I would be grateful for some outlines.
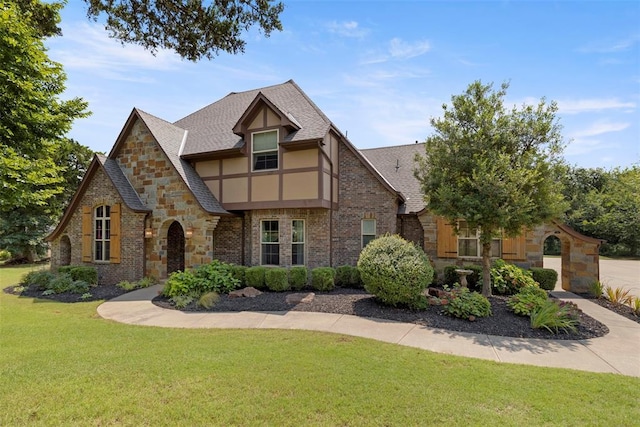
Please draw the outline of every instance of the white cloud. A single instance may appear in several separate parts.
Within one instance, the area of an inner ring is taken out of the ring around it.
[[[358,22],[354,21],[344,21],[342,22],[332,21],[328,23],[327,22],[326,26],[329,32],[335,34],[345,37],[358,38],[363,38],[369,33],[368,29],[360,27]]]
[[[177,68],[182,62],[179,56],[168,50],[160,50],[154,55],[139,46],[130,44],[123,45],[119,42],[108,37],[107,32],[96,24],[83,23],[63,26],[63,37],[52,40],[50,52],[52,58],[64,64],[65,68],[72,69],[88,70],[106,79],[143,82],[149,82],[155,80],[139,73],[141,71],[165,71]]]
[[[640,40],[640,34],[635,34],[626,38],[615,40],[610,39],[597,41],[578,49],[580,52],[587,53],[615,53],[629,50],[635,46]]]
[[[571,136],[577,139],[580,138],[595,136],[604,134],[606,133],[622,131],[630,126],[630,123],[618,122],[612,122],[601,120],[591,124],[590,126],[586,128],[573,133]]]
[[[559,112],[566,114],[577,114],[587,112],[592,112],[616,109],[635,109],[637,105],[633,102],[628,102],[622,101],[616,98],[609,98],[597,99],[560,100],[557,101]]]
[[[430,43],[427,41],[419,41],[412,43],[406,42],[399,38],[393,38],[389,43],[389,54],[394,58],[407,59],[415,57],[422,55],[427,52],[431,49]]]

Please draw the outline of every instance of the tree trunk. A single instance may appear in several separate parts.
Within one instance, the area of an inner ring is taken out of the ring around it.
[[[491,278],[490,274],[491,264],[490,256],[491,252],[491,243],[490,241],[487,243],[482,243],[482,258],[483,274],[483,278],[482,295],[489,298],[492,294],[491,285]]]

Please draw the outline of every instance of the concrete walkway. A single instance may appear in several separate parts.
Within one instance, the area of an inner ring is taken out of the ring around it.
[[[98,314],[104,318],[127,324],[164,327],[187,328],[228,328],[295,329],[331,332],[361,337],[443,353],[503,362],[611,373],[640,377],[640,325],[599,306],[574,294],[566,292],[553,292],[557,297],[575,302],[584,312],[608,326],[611,332],[604,337],[580,341],[525,339],[457,332],[392,321],[337,314],[300,312],[260,312],[214,313],[184,312],[157,307],[151,301],[161,289],[161,285],[129,293],[104,303],[98,307]]]

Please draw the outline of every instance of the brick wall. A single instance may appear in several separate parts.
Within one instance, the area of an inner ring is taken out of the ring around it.
[[[213,239],[213,258],[222,261],[239,265],[246,263],[243,259],[242,248],[243,250],[243,226],[244,222],[242,217],[231,217],[227,218],[221,218],[214,232]]]
[[[398,216],[397,223],[397,231],[401,236],[407,240],[415,243],[419,247],[423,249],[424,247],[424,231],[421,223],[416,215],[404,215]]]
[[[67,255],[71,265],[94,265],[98,270],[99,284],[115,284],[122,280],[136,281],[144,276],[144,213],[136,213],[127,208],[120,198],[119,194],[103,170],[99,167],[88,185],[82,199],[72,214],[67,226],[51,244],[51,265],[54,272],[65,260]],[[115,203],[121,203],[121,260],[120,264],[102,263],[82,263],[82,210],[83,206],[113,205]],[[69,239],[70,247],[60,243],[65,236]]]
[[[340,173],[339,186],[339,208],[333,212],[333,235],[332,244],[334,256],[332,262],[333,266],[346,265],[356,265],[361,250],[361,220],[366,219],[376,219],[376,231],[378,236],[386,233],[397,234],[397,196],[389,191],[361,162],[344,144],[339,143],[339,169]]]

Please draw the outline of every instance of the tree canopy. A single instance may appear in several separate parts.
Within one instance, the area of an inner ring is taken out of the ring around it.
[[[475,81],[460,95],[451,96],[451,106],[443,105],[444,117],[430,119],[435,133],[426,139],[426,155],[416,157],[416,177],[420,182],[428,208],[433,212],[446,218],[454,224],[463,219],[471,229],[479,229],[483,264],[483,296],[491,295],[490,276],[490,255],[492,238],[502,234],[511,238],[523,232],[523,227],[530,227],[561,216],[564,206],[559,177],[562,166],[561,154],[563,148],[561,128],[556,119],[557,106],[542,99],[536,106],[525,105],[508,109],[503,105],[509,84],[504,82],[496,92],[493,85]]]
[[[15,255],[31,255],[42,247],[42,237],[59,213],[62,205],[55,197],[62,194],[68,184],[65,180],[64,172],[69,165],[60,156],[70,143],[66,135],[75,119],[88,115],[86,102],[79,98],[64,101],[58,96],[64,91],[66,76],[61,65],[48,58],[42,39],[45,35],[56,34],[53,30],[59,21],[57,6],[48,7],[36,1],[16,2],[4,2],[0,11],[0,186],[2,193],[0,200],[0,247],[8,249]]]
[[[273,30],[283,30],[279,17],[284,8],[282,3],[269,0],[215,0],[209,3],[198,0],[185,1],[181,0],[83,0],[89,5],[87,16],[97,21],[101,14],[106,14],[106,28],[111,36],[125,43],[139,44],[153,53],[162,48],[175,50],[181,57],[195,62],[204,57],[210,59],[222,52],[235,54],[244,51],[246,43],[242,38],[243,33],[250,29],[254,24],[258,24],[264,35],[268,37]]]

